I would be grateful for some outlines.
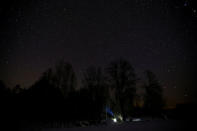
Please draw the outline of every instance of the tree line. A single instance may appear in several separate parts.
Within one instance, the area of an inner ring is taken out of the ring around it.
[[[139,80],[133,67],[126,59],[119,59],[114,61],[113,61],[105,68],[97,67],[93,66],[89,67],[83,72],[83,76],[79,84],[78,81],[77,76],[71,64],[63,61],[59,62],[53,69],[51,68],[45,71],[39,79],[31,86],[29,88],[23,89],[18,85],[12,90],[6,87],[6,85],[0,80],[0,94],[1,106],[3,109],[2,114],[6,118],[12,118],[13,121],[21,120],[38,121],[36,120],[49,121],[64,121],[68,123],[76,121],[85,120],[89,121],[93,123],[97,123],[106,118],[106,115],[110,117],[106,112],[106,107],[110,108],[114,114],[120,114],[124,120],[129,117],[132,117],[138,115],[144,115],[157,116],[161,115],[162,110],[164,103],[162,87],[153,72],[149,71],[145,71],[146,79],[147,79],[143,87],[136,87]],[[141,97],[137,92],[138,88],[142,88],[145,92]],[[138,97],[143,98],[142,104],[139,104]],[[80,86],[80,88],[76,88]]]

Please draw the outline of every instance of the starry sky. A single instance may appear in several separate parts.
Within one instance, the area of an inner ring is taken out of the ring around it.
[[[146,69],[150,69],[157,75],[163,86],[164,90],[164,95],[169,105],[189,101],[195,101],[194,95],[195,89],[193,84],[194,80],[195,59],[197,46],[196,47],[197,21],[197,9],[194,0],[114,0],[110,1],[102,0],[7,0],[6,3],[0,2],[0,78],[12,89],[17,83],[26,88],[35,82],[46,69],[53,66],[62,59],[71,63],[79,76],[84,69],[91,65],[106,67],[110,61],[120,58],[125,58],[133,65],[139,77],[143,79],[143,73]]]

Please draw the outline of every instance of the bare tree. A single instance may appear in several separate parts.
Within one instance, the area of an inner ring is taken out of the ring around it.
[[[109,77],[109,83],[111,88],[114,89],[115,89],[115,93],[114,93],[116,101],[116,102],[120,107],[120,111],[122,114],[124,120],[125,118],[125,117],[129,115],[129,111],[132,107],[133,101],[136,91],[136,75],[132,66],[128,61],[122,59],[115,61],[111,62],[107,70]]]
[[[72,65],[63,61],[61,61],[56,67],[56,68],[53,75],[53,82],[55,87],[60,88],[64,96],[67,96],[69,92],[71,92],[75,90],[77,82],[77,79],[73,68]]]
[[[86,88],[89,92],[89,96],[91,100],[95,105],[93,105],[95,109],[94,109],[97,115],[99,116],[96,116],[101,118],[102,112],[104,111],[108,96],[108,86],[107,88],[105,77],[103,73],[101,68],[97,67],[99,68],[94,67],[90,67],[86,69],[86,70],[83,74],[83,84],[84,88]]]
[[[144,72],[146,73],[147,81],[147,82],[145,86],[145,95],[144,106],[147,112],[153,116],[153,115],[156,116],[154,115],[159,115],[159,113],[161,113],[162,108],[164,105],[163,95],[163,91],[161,86],[154,73],[148,70],[148,71]]]

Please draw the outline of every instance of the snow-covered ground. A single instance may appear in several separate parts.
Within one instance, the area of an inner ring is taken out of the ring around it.
[[[175,120],[150,120],[152,121],[134,122],[130,122],[118,124],[105,125],[95,126],[84,127],[66,128],[52,128],[40,129],[43,131],[185,131],[183,130],[187,131],[194,130],[193,128],[192,130],[190,123],[189,125],[187,121]]]

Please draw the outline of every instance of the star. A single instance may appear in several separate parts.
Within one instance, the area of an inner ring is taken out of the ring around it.
[[[17,24],[18,20],[19,21],[17,17],[15,20]]]
[[[185,7],[188,6],[188,2],[186,0],[184,4]]]
[[[6,59],[5,64],[9,64],[9,61],[7,60]]]
[[[185,93],[184,96],[185,97],[187,97],[189,95]]]
[[[196,11],[196,9],[193,9],[193,14],[195,18],[197,16]]]
[[[10,53],[11,51],[11,49],[8,49],[7,52]]]
[[[166,87],[168,86],[163,86],[164,89],[168,88]]]

